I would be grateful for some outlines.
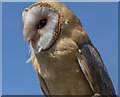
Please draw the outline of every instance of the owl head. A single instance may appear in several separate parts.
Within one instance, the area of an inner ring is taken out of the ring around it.
[[[64,4],[56,1],[57,2],[49,1],[45,1],[43,2],[39,2],[32,5],[28,8],[25,9],[22,14],[23,25],[23,29],[24,39],[28,42],[30,42],[30,46],[35,53],[40,53],[38,52],[44,51],[50,48],[54,43],[62,32],[63,34],[65,29],[70,29],[74,28],[75,25],[81,25],[80,21],[79,20],[73,12]],[[70,26],[71,25],[73,26]]]

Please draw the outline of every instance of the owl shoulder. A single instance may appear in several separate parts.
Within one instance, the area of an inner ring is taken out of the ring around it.
[[[90,39],[85,31],[86,30],[81,29],[83,28],[77,27],[74,29],[73,30],[71,33],[71,39],[77,44],[78,48],[80,48],[85,44],[91,44],[92,46],[91,40]]]

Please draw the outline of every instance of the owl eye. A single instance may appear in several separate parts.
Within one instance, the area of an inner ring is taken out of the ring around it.
[[[38,25],[37,24],[37,29],[40,29],[44,27],[47,23],[47,19],[43,19],[41,20],[40,21]]]

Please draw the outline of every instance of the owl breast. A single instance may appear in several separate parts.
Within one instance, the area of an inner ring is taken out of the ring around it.
[[[81,70],[75,56],[77,56],[77,49],[76,45],[72,40],[68,39],[64,39],[60,41],[58,39],[57,45],[53,46],[53,49],[46,52],[44,52],[39,55],[37,55],[38,60],[39,60],[41,71],[41,75],[45,81],[46,84],[49,90],[51,95],[60,95],[58,94],[65,95],[92,95],[93,93],[90,87]]]

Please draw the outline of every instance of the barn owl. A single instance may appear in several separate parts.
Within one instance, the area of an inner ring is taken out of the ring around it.
[[[23,31],[24,39],[28,42],[30,43],[31,56],[30,60],[31,60],[34,67],[37,71],[38,77],[40,84],[41,89],[46,96],[49,95],[89,95],[93,96],[98,95],[116,95],[115,92],[112,82],[108,74],[105,66],[99,53],[95,47],[94,47],[89,38],[87,34],[82,27],[81,23],[78,17],[64,4],[60,2],[55,1],[57,2],[42,1],[44,2],[39,2],[32,5],[24,10],[22,14],[23,26]]]

